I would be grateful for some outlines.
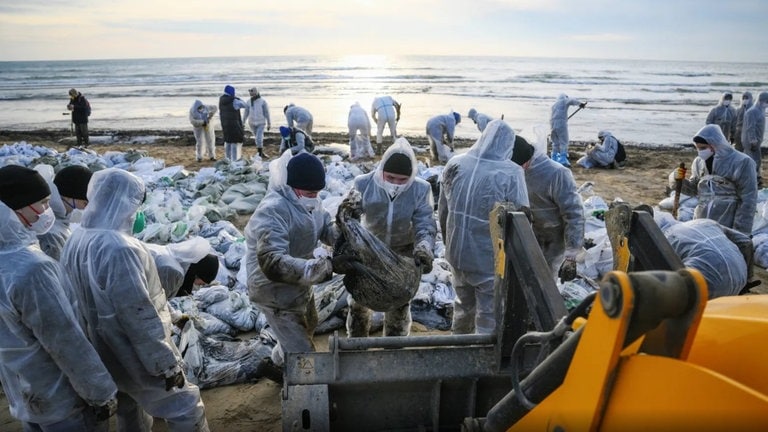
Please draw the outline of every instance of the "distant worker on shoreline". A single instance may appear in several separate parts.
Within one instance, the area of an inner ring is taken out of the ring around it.
[[[355,102],[350,108],[348,116],[349,143],[350,147],[350,160],[356,160],[366,158],[371,158],[375,155],[370,141],[371,123],[366,112],[358,102]]]
[[[478,112],[475,108],[471,108],[468,113],[468,117],[476,124],[479,131],[483,132],[489,122],[493,120],[493,118],[485,114]]]
[[[295,127],[304,131],[309,135],[311,135],[313,126],[313,117],[309,110],[303,107],[297,106],[292,102],[284,107],[284,113],[286,118],[286,122],[289,127]]]
[[[219,112],[223,135],[224,137],[225,157],[231,161],[236,161],[242,159],[242,147],[244,140],[244,129],[242,119],[239,110],[247,108],[247,104],[241,99],[235,96],[235,88],[230,85],[224,87],[224,92],[219,99]]]
[[[261,96],[257,88],[254,87],[249,89],[250,99],[249,103],[245,110],[244,115],[248,125],[254,136],[258,154],[263,159],[268,158],[263,152],[263,140],[265,127],[268,132],[271,128],[271,124],[269,108],[267,103]]]
[[[73,88],[68,91],[69,93],[70,101],[66,108],[71,112],[71,122],[73,123],[78,146],[89,147],[88,119],[91,114],[91,108],[88,100],[80,92]]]
[[[761,146],[764,138],[765,130],[765,111],[768,106],[768,92],[761,92],[758,96],[758,100],[745,114],[741,138],[744,149],[744,153],[750,156],[756,165],[757,181],[759,189],[763,186],[761,175],[761,167],[762,155]]]
[[[736,120],[736,109],[731,105],[733,97],[731,92],[728,91],[723,93],[718,104],[710,110],[706,119],[706,124],[717,124],[720,128],[726,138],[729,142],[733,142],[733,134],[735,130]]]
[[[599,144],[590,144],[586,149],[586,154],[577,161],[577,164],[585,168],[623,168],[626,162],[626,155],[620,142],[614,137],[610,131],[602,130],[598,132]]]
[[[377,136],[376,140],[377,146],[376,150],[377,154],[381,155],[383,150],[383,132],[385,125],[388,125],[391,137],[394,142],[397,138],[397,131],[396,127],[400,117],[400,112],[401,104],[395,100],[390,96],[379,96],[374,99],[372,103],[371,114],[372,118],[377,125]]]
[[[456,111],[448,114],[437,115],[429,119],[426,125],[426,133],[430,146],[430,152],[433,159],[437,160],[441,163],[445,163],[454,155],[453,142],[456,125],[461,122],[461,116]]]
[[[753,106],[754,100],[751,92],[745,91],[742,95],[740,107],[736,111],[736,119],[734,133],[734,139],[732,142],[736,150],[744,152],[741,138],[743,127],[744,118],[747,110]]]
[[[299,128],[294,127],[280,126],[279,130],[281,137],[281,141],[279,151],[281,155],[288,149],[290,149],[293,156],[294,156],[303,151],[308,153],[312,153],[314,149],[314,143],[309,135]]]
[[[214,128],[210,121],[217,111],[217,107],[213,105],[205,105],[201,100],[195,100],[189,112],[189,120],[193,127],[193,132],[196,142],[196,161],[201,162],[204,154],[211,161],[215,161],[215,133]]]
[[[557,162],[567,167],[571,167],[568,157],[569,134],[568,127],[568,107],[578,105],[579,109],[583,109],[587,103],[567,96],[561,93],[551,108],[550,123],[550,138],[552,143],[551,158]]]

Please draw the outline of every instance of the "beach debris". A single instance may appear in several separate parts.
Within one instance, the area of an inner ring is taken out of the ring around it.
[[[418,290],[421,272],[412,259],[399,255],[362,226],[359,220],[360,215],[358,211],[362,197],[358,192],[349,195],[349,205],[340,207],[337,221],[342,234],[334,249],[334,256],[346,255],[352,258],[344,268],[344,283],[347,290],[357,302],[375,311],[389,311],[408,303]]]

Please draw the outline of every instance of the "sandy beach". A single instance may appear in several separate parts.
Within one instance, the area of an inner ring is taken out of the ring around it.
[[[696,153],[690,148],[645,148],[625,142],[628,158],[627,168],[620,170],[583,169],[574,165],[572,171],[578,185],[590,180],[594,185],[594,193],[604,198],[608,202],[618,198],[635,205],[645,203],[653,206],[666,196],[665,188],[669,172],[682,161],[689,165]],[[280,387],[269,381],[263,380],[259,382],[208,389],[202,392],[211,431],[281,431]],[[144,150],[150,156],[165,160],[166,166],[183,165],[190,170],[197,170],[203,167],[212,166],[213,162],[206,161],[199,163],[195,161],[194,142],[191,131],[165,131],[149,130],[126,133],[93,130],[91,136],[115,136],[114,143],[106,145],[95,143],[89,147],[99,153],[137,148]],[[67,130],[49,130],[22,132],[0,131],[0,145],[24,141],[34,144],[47,146],[63,152],[72,138]],[[0,399],[0,430],[14,432],[22,430],[19,422],[10,417],[4,394]],[[336,144],[347,144],[348,138],[347,133],[318,133],[312,136],[319,145]],[[265,152],[273,158],[277,155],[278,135],[273,131],[265,135]],[[768,292],[768,279],[764,270],[757,268],[755,273],[764,283],[753,292]],[[407,137],[415,148],[428,149],[425,136]],[[244,157],[250,157],[257,152],[249,136],[249,142],[243,149]],[[316,344],[320,349],[327,350],[328,334],[316,337]],[[572,156],[582,151],[586,143],[572,143],[570,149]],[[470,147],[474,140],[465,139],[456,142],[458,147]],[[241,230],[249,218],[244,217],[234,222]],[[168,430],[162,422],[156,422],[154,430],[159,431]],[[149,145],[136,137],[156,136]],[[417,325],[413,332],[417,334],[427,330]],[[223,156],[223,148],[217,145],[217,157]],[[428,158],[427,153],[420,153],[422,159]]]

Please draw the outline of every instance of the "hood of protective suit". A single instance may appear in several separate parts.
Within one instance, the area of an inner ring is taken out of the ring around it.
[[[603,139],[608,136],[612,136],[612,133],[606,130],[602,130],[598,132],[598,138],[602,138]]]
[[[51,192],[49,204],[57,219],[65,219],[67,216],[66,209],[56,186],[53,181],[55,176],[53,167],[46,164],[39,164],[33,168],[44,178],[49,187]]]
[[[710,124],[701,128],[695,135],[702,138],[715,148],[715,157],[722,157],[734,151],[735,151],[725,137],[719,126],[715,124]]]
[[[95,172],[88,186],[87,195],[89,203],[83,214],[81,226],[85,228],[107,229],[116,230],[130,234],[133,222],[133,217],[145,199],[145,187],[143,181],[136,176],[124,170],[116,168],[109,168]]]
[[[411,187],[418,172],[416,157],[410,144],[405,138],[400,137],[385,151],[380,162],[377,167],[373,178],[377,185],[384,188],[385,182],[383,176],[383,168],[386,163],[394,154],[398,153],[403,154],[409,158],[411,162],[411,174],[407,182],[403,185],[402,190],[404,191]]]
[[[742,94],[742,99],[741,106],[743,106],[746,108],[748,108],[752,106],[754,102],[753,96],[751,92],[747,91]]]
[[[204,105],[202,101],[198,100],[195,100],[190,110],[191,113],[196,113],[199,109],[200,107]]]
[[[732,92],[724,92],[721,96],[719,102],[720,105],[722,105],[725,100],[733,100],[733,96]]]
[[[25,247],[37,242],[36,234],[31,230],[25,227],[16,215],[14,211],[0,201],[0,250],[6,251],[12,249]]]
[[[510,160],[514,149],[515,131],[507,124],[502,120],[497,119],[489,123],[479,139],[470,149],[466,154],[485,160]]]

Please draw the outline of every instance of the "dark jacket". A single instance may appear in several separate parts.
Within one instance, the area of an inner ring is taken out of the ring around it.
[[[80,93],[76,97],[70,99],[70,104],[73,105],[72,115],[72,122],[76,124],[88,123],[88,118],[91,113],[91,108],[89,103],[87,99]]]
[[[225,143],[244,143],[244,130],[241,116],[239,110],[234,108],[233,101],[238,98],[225,94],[219,97],[219,107],[220,119]]]

